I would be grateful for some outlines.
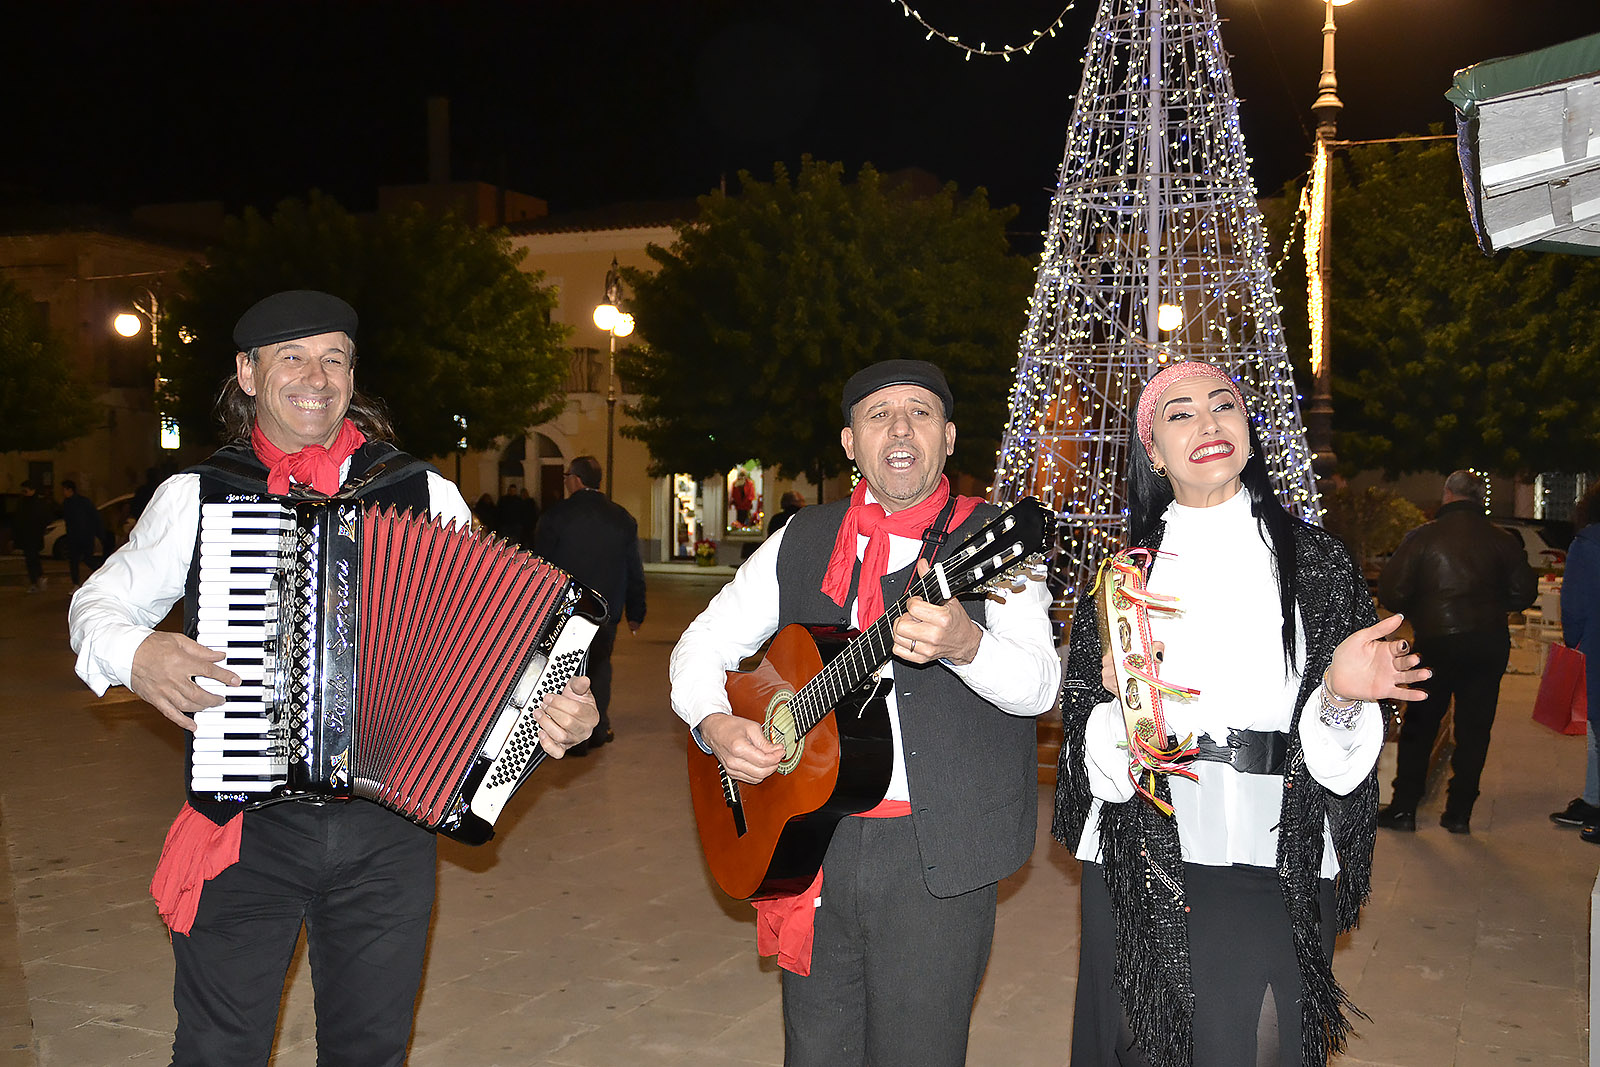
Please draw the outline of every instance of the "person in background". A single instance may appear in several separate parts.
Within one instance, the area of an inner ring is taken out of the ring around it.
[[[578,757],[615,739],[609,714],[613,675],[611,661],[618,625],[625,616],[631,633],[637,633],[646,615],[646,591],[635,518],[600,491],[601,466],[594,456],[577,456],[569,465],[564,481],[567,497],[549,506],[537,524],[536,552],[539,556],[564,570],[606,599],[609,615],[590,645],[587,668],[601,720],[586,744],[575,747],[571,754]]]
[[[36,484],[31,480],[26,480],[21,484],[22,496],[13,524],[13,540],[23,555],[29,584],[27,593],[38,593],[48,580],[43,576],[42,559],[43,535],[49,520],[49,502],[39,494]]]
[[[1587,767],[1583,795],[1572,800],[1564,811],[1552,813],[1550,818],[1559,825],[1580,826],[1583,840],[1600,845],[1600,737],[1600,636],[1600,480],[1586,492],[1574,515],[1574,525],[1577,530],[1567,554],[1561,589],[1561,618],[1564,644],[1585,655],[1588,718],[1587,741]]]
[[[78,493],[75,480],[63,480],[62,518],[66,529],[64,534],[72,588],[77,589],[80,584],[80,574],[86,561],[92,570],[94,565],[94,552],[96,541],[105,539],[105,533],[99,512],[91,500]]]
[[[789,490],[782,494],[780,501],[780,511],[773,515],[769,521],[766,533],[769,538],[779,530],[783,528],[788,522],[805,504],[801,494],[794,490]]]
[[[1381,604],[1410,618],[1418,650],[1434,673],[1424,688],[1428,698],[1410,708],[1402,720],[1391,802],[1378,815],[1379,827],[1408,832],[1416,830],[1416,809],[1423,796],[1434,741],[1444,715],[1454,697],[1454,751],[1447,799],[1439,824],[1453,834],[1467,834],[1489,746],[1501,681],[1511,654],[1508,614],[1528,608],[1537,597],[1537,578],[1517,537],[1495,526],[1484,512],[1486,484],[1476,472],[1458,469],[1445,479],[1441,505],[1434,520],[1410,532],[1383,568],[1377,588]]]

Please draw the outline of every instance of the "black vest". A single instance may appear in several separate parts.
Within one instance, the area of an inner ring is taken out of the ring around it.
[[[973,693],[950,669],[940,664],[915,665],[895,660],[894,677],[913,820],[923,864],[924,881],[933,895],[947,898],[991,884],[1015,872],[1034,848],[1038,807],[1036,722],[1033,718],[1007,714]],[[841,607],[819,591],[848,502],[847,498],[828,505],[800,509],[786,525],[777,566],[780,624],[848,625],[848,605]],[[986,503],[952,532],[934,559],[942,559],[1000,512]],[[884,604],[893,604],[903,593],[915,567],[908,567],[882,578]],[[966,611],[980,624],[986,621],[986,601],[980,593],[961,598]]]
[[[432,465],[410,456],[385,442],[367,442],[351,456],[349,472],[342,488],[350,497],[425,514],[431,509],[427,474],[435,470]],[[221,447],[213,456],[185,472],[198,474],[200,499],[227,493],[255,493],[267,496],[267,470],[248,445],[235,445]],[[195,529],[196,547],[187,578],[184,607],[185,633],[192,638],[196,635],[200,555],[198,550],[199,530]],[[193,807],[221,826],[243,809],[243,804],[190,799]],[[192,749],[193,734],[186,732],[186,745]]]

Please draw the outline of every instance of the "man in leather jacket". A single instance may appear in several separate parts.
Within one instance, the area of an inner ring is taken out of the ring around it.
[[[1438,728],[1453,695],[1455,748],[1447,799],[1439,824],[1453,833],[1470,833],[1470,818],[1488,748],[1500,683],[1508,663],[1510,643],[1507,614],[1530,607],[1537,595],[1537,579],[1517,538],[1493,525],[1484,513],[1485,486],[1480,474],[1457,470],[1446,479],[1441,504],[1434,520],[1409,533],[1381,573],[1378,599],[1388,609],[1406,614],[1413,626],[1418,652],[1434,676],[1422,685],[1430,695],[1407,710],[1400,733],[1397,770],[1390,804],[1378,814],[1380,827],[1414,832],[1416,808],[1424,793],[1429,760]]]

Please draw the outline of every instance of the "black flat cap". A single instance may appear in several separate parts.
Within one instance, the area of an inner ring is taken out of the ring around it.
[[[841,410],[846,423],[850,423],[853,406],[875,391],[893,385],[907,384],[923,386],[939,397],[943,405],[945,420],[951,420],[953,410],[953,396],[943,373],[938,366],[926,361],[905,359],[891,359],[872,364],[853,375],[846,383],[843,392]]]
[[[248,351],[254,348],[329,332],[344,332],[354,341],[359,318],[349,303],[331,294],[312,290],[292,290],[273,294],[259,301],[242,315],[234,328],[233,337],[239,351]]]

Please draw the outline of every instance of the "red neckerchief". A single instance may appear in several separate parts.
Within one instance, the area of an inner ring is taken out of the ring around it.
[[[340,487],[340,473],[343,463],[366,442],[365,436],[350,419],[345,418],[337,435],[331,446],[309,445],[294,453],[287,453],[271,442],[256,423],[252,430],[252,444],[256,455],[268,469],[267,485],[269,493],[280,496],[289,494],[291,480],[311,487],[326,496],[334,495]]]
[[[920,540],[950,496],[949,480],[941,474],[939,484],[931,495],[919,503],[889,514],[880,503],[866,501],[867,482],[859,481],[852,492],[850,506],[840,527],[820,590],[842,608],[846,605],[856,558],[857,535],[866,535],[870,539],[864,553],[857,595],[857,627],[863,630],[879,618],[884,610],[880,580],[886,574],[890,550],[890,534]],[[950,525],[953,529],[963,523],[981,501],[975,497],[958,497]]]

